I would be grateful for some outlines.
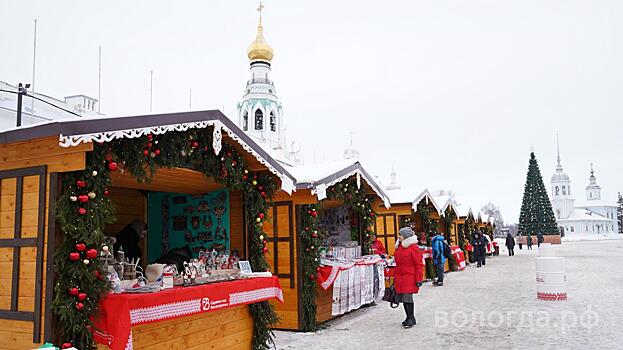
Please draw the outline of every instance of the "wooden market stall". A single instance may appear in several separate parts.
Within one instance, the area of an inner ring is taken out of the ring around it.
[[[473,249],[470,242],[471,242],[473,232],[476,230],[476,221],[474,217],[473,212],[471,208],[465,205],[458,205],[457,208],[458,212],[457,229],[459,236],[458,244],[465,253],[466,260],[470,263],[474,262]]]
[[[280,206],[269,207],[270,199],[277,190],[281,201],[294,189],[294,177],[218,110],[117,118],[79,119],[48,123],[0,132],[0,266],[11,273],[0,282],[0,349],[31,349],[45,341],[83,347],[91,342],[87,319],[99,308],[94,336],[101,348],[170,349],[216,348],[247,349],[268,339],[270,310],[263,301],[284,299],[277,277],[256,278],[183,287],[147,294],[109,294],[102,299],[98,294],[107,289],[101,257],[110,249],[102,239],[114,235],[136,219],[147,223],[147,237],[139,242],[141,265],[154,262],[167,250],[185,245],[195,258],[198,251],[219,250],[219,256],[235,251],[256,269],[264,270],[268,240],[279,241],[281,229],[262,233],[263,217]],[[57,322],[60,314],[67,319],[76,320],[80,327]],[[73,327],[73,336],[67,333]]]
[[[267,258],[274,272],[280,278],[285,300],[283,304],[273,303],[280,320],[277,327],[281,329],[311,331],[319,323],[324,322],[337,316],[332,311],[334,300],[331,288],[324,289],[317,285],[315,276],[321,260],[319,250],[323,242],[323,228],[321,223],[329,212],[337,210],[349,211],[353,224],[353,234],[360,244],[365,243],[367,229],[358,216],[352,211],[353,207],[364,208],[363,204],[359,206],[353,205],[349,200],[335,194],[335,189],[350,185],[353,194],[370,203],[370,212],[366,215],[373,214],[371,204],[374,199],[382,201],[387,198],[381,189],[359,163],[354,161],[304,166],[285,167],[296,177],[296,191],[289,195],[282,190],[273,197],[273,208],[268,220],[264,225],[265,232],[274,232],[272,240],[269,242]],[[318,221],[317,228],[312,221]]]

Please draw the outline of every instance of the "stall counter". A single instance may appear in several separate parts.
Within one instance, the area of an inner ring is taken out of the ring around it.
[[[146,294],[110,294],[102,300],[95,323],[94,337],[97,342],[112,350],[149,349],[190,349],[194,347],[209,348],[208,344],[218,349],[229,342],[234,341],[235,348],[250,349],[253,326],[253,322],[246,305],[272,299],[276,299],[283,303],[283,295],[277,276],[252,278],[187,287],[177,287],[159,292]],[[246,337],[241,337],[239,333],[243,333]]]

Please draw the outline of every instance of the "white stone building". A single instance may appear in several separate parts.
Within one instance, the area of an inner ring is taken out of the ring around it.
[[[585,189],[586,195],[586,200],[576,203],[571,191],[571,182],[569,176],[564,172],[561,164],[560,153],[558,152],[556,172],[552,175],[551,182],[551,203],[559,226],[564,228],[565,236],[580,236],[608,234],[618,234],[617,207],[616,203],[612,203],[602,200],[601,191],[601,187],[596,183],[596,179],[592,165],[590,173],[589,182]]]

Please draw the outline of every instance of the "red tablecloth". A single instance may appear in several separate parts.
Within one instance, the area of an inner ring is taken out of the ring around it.
[[[254,303],[271,299],[276,299],[283,302],[283,294],[277,276],[253,278],[187,287],[177,287],[159,292],[146,294],[109,294],[101,301],[98,316],[95,320],[95,326],[94,337],[97,342],[108,345],[112,350],[133,349],[131,326],[151,323],[167,319],[172,319],[226,308],[239,305]]]
[[[465,258],[464,253],[460,248],[458,245],[456,245],[451,247],[452,251],[452,255],[454,256],[457,263],[458,267],[459,270],[463,270],[466,266]]]

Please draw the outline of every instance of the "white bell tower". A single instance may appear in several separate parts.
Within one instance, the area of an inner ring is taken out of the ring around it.
[[[596,178],[594,174],[593,165],[591,162],[591,168],[589,180],[589,184],[586,188],[586,199],[590,201],[591,200],[600,200],[601,198],[601,188],[600,186],[596,184]]]
[[[243,96],[237,107],[239,122],[239,126],[275,158],[282,160],[286,158],[284,133],[283,112],[281,103],[277,97],[274,82],[270,80],[271,62],[273,58],[273,49],[266,41],[263,35],[262,12],[264,6],[260,3],[258,8],[259,16],[256,39],[250,45],[247,51],[247,55],[250,61],[250,68],[251,76],[247,83]]]
[[[571,194],[570,178],[562,169],[558,140],[557,143],[557,165],[555,174],[551,177],[551,202],[557,219],[567,219],[574,210],[574,200]]]

